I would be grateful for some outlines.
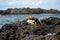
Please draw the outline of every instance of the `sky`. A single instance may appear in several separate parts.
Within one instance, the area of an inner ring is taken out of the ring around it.
[[[60,0],[0,0],[0,10],[4,10],[10,8],[28,8],[26,7],[33,8],[39,8],[48,9],[52,9],[50,8],[60,10]]]

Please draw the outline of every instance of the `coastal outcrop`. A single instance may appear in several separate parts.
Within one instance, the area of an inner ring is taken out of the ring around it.
[[[26,21],[25,20],[20,22],[17,22],[9,24],[4,24],[0,30],[0,40],[60,40],[60,18],[57,18],[52,17],[48,18],[40,21],[42,22],[38,25],[33,25],[26,23]]]
[[[4,15],[7,14],[35,14],[48,13],[60,13],[60,11],[55,9],[45,10],[47,9],[35,8],[13,8],[15,9],[10,8],[6,10],[0,10],[0,14]]]

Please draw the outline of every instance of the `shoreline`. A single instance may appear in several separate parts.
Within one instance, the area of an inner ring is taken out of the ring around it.
[[[55,14],[58,13],[56,14],[60,13],[60,11],[56,9],[49,9],[49,10],[38,8],[13,8],[15,9],[11,8],[9,8],[5,10],[0,10],[0,14],[3,15],[11,15],[15,14],[13,15],[24,14],[36,14],[49,13]]]
[[[44,20],[41,20],[41,24],[33,26],[33,25],[27,24],[25,20],[21,22],[15,22],[15,23],[11,23],[11,24],[4,24],[0,30],[0,40],[2,40],[1,38],[6,39],[6,40],[10,40],[12,38],[12,40],[14,39],[16,39],[16,40],[20,40],[20,39],[25,40],[25,39],[28,40],[28,39],[31,40],[31,37],[33,40],[36,40],[37,39],[37,40],[40,40],[41,39],[42,40],[42,37],[44,40],[50,40],[50,39],[54,39],[55,40],[54,38],[58,37],[57,39],[59,38],[60,35],[59,33],[60,33],[60,18],[51,17]],[[59,35],[59,36],[58,35]],[[48,38],[49,37],[49,38]],[[52,38],[51,38],[52,37]],[[8,38],[8,39],[7,38]]]

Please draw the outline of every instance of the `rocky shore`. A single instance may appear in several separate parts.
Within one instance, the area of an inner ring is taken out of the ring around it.
[[[43,20],[39,20],[41,21],[40,24],[36,25],[32,25],[27,23],[26,22],[25,20],[20,22],[17,22],[9,24],[4,24],[0,30],[0,40],[60,40],[60,18],[57,18],[51,17]]]
[[[11,14],[15,15],[16,14],[35,14],[48,13],[60,13],[60,11],[55,9],[45,10],[47,9],[35,8],[13,8],[15,9],[10,8],[6,10],[0,10],[0,14],[2,15],[6,15],[7,13],[7,15]]]

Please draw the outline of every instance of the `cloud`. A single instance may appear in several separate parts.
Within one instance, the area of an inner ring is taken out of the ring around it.
[[[43,1],[41,0],[21,0],[15,1],[17,0],[9,1],[10,0],[6,1],[6,2],[8,6],[13,6],[11,5],[15,6],[13,5],[20,6],[22,5],[24,7],[37,7],[43,3]]]
[[[15,0],[11,0],[13,1],[7,0],[4,2],[3,0],[4,3],[1,4],[4,4],[5,2],[5,4],[10,5],[14,5],[12,4],[16,5],[20,4],[19,5],[27,6],[32,5],[31,7],[36,5],[36,6],[42,3],[42,0],[17,0],[19,1]]]
[[[14,5],[18,2],[6,2],[10,5],[13,5],[14,3]]]
[[[0,9],[2,9],[6,8],[4,9],[9,8],[21,8],[25,7],[26,9],[26,7],[35,8],[59,8],[60,7],[59,4],[60,6],[60,1],[58,0],[0,0]]]

